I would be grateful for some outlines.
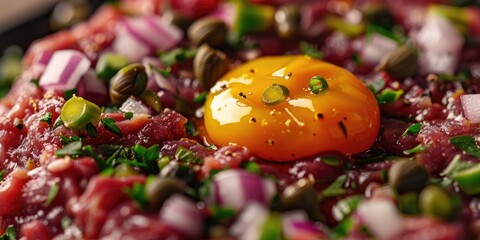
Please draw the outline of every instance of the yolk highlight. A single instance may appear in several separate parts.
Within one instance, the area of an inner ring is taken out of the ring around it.
[[[305,56],[280,56],[276,57],[263,57],[239,66],[222,77],[211,90],[206,100],[204,117],[206,132],[215,145],[227,145],[232,143],[247,147],[253,154],[264,159],[282,162],[310,156],[326,151],[338,151],[348,154],[353,154],[365,151],[374,143],[379,131],[380,121],[380,111],[375,97],[366,86],[352,74],[346,70],[337,66]],[[288,97],[275,104],[266,104],[262,98],[263,91],[274,84],[285,86],[289,93]],[[309,87],[310,79],[316,76],[324,77],[328,84],[328,89],[318,94],[314,94]]]

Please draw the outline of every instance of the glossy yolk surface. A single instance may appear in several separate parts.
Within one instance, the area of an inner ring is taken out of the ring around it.
[[[227,145],[232,143],[247,147],[256,155],[264,159],[276,161],[288,161],[310,156],[326,151],[336,150],[348,154],[354,154],[367,150],[374,142],[379,131],[380,119],[380,114],[377,102],[373,94],[352,74],[346,70],[337,66],[305,56],[279,56],[277,57],[264,57],[244,64],[231,71],[221,78],[211,90],[205,104],[205,127],[210,138],[217,145]],[[279,84],[287,87],[290,93],[287,99],[275,105],[266,105],[262,100],[262,92],[273,84]],[[326,79],[329,86],[327,91],[319,94],[313,94],[309,88],[310,79],[315,76],[320,76]]]

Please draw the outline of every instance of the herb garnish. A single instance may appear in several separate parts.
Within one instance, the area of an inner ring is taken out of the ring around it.
[[[69,155],[69,156],[76,155],[80,155],[83,153],[81,152],[82,146],[82,141],[80,140],[76,141],[74,141],[67,144],[62,148],[58,150],[55,152],[56,156],[57,157],[61,157]]]
[[[101,118],[101,123],[105,128],[107,130],[111,132],[120,137],[123,137],[123,135],[119,127],[115,124],[115,120],[111,118],[103,118],[102,120]]]
[[[317,94],[323,93],[323,92],[327,91],[328,87],[329,87],[328,83],[325,78],[324,78],[320,76],[315,76],[311,78],[309,82],[309,89],[310,89],[312,93]]]
[[[403,132],[402,137],[408,134],[418,134],[420,132],[422,125],[421,123],[415,123],[411,125]]]
[[[47,198],[46,202],[44,204],[45,207],[49,206],[51,204],[58,194],[59,190],[59,187],[57,182],[55,182],[51,187],[48,195]]]
[[[98,133],[95,126],[91,123],[88,123],[86,126],[86,131],[89,137],[90,136],[92,138],[96,138],[98,135]]]
[[[128,164],[135,166],[135,165],[150,173],[157,173],[159,170],[157,163],[158,158],[159,160],[160,154],[160,148],[158,144],[155,144],[148,148],[146,148],[140,145],[137,145],[131,148],[134,154],[135,161],[133,161],[125,162]]]
[[[132,112],[125,112],[124,115],[125,119],[128,120],[132,119],[134,115]]]
[[[416,146],[410,149],[404,150],[403,153],[407,155],[414,153],[417,153],[422,152],[429,148],[430,146],[430,144],[425,146],[421,143]]]
[[[15,227],[13,225],[9,225],[6,230],[4,234],[0,236],[0,240],[15,240],[17,239],[17,235]]]
[[[52,130],[54,130],[62,125],[63,125],[63,120],[60,119],[62,118],[58,117],[54,124],[52,128]]]
[[[458,149],[463,151],[467,154],[476,157],[480,157],[480,150],[474,137],[469,135],[464,135],[466,136],[460,136],[454,137],[449,140],[451,144],[455,146]]]
[[[395,103],[403,94],[405,92],[401,89],[397,90],[389,89],[391,88],[386,88],[378,94],[376,96],[378,103],[381,104]]]
[[[318,59],[322,59],[324,58],[324,54],[319,50],[318,51],[317,47],[307,42],[303,41],[301,42],[300,43],[300,50],[303,54],[308,56],[312,58]]]
[[[0,181],[3,181],[5,173],[6,173],[6,170],[4,169],[3,168],[0,172]]]
[[[208,92],[202,92],[200,93],[194,97],[192,101],[195,103],[203,104],[205,101],[208,94]]]
[[[183,147],[178,147],[175,154],[176,159],[184,161],[190,163],[202,163],[203,161],[203,159],[199,158],[191,151]]]
[[[331,185],[321,192],[321,195],[324,197],[331,197],[338,196],[342,195],[346,193],[346,189],[344,189],[344,185],[346,181],[347,177],[344,173],[343,175],[339,176]]]
[[[125,188],[124,191],[127,195],[139,205],[142,209],[146,209],[148,206],[148,200],[145,192],[145,188],[143,184],[137,182],[130,188]]]
[[[40,119],[39,117],[39,121],[42,122],[46,122],[47,124],[51,124],[52,120],[52,113],[50,112],[46,112]]]
[[[199,133],[196,129],[196,127],[194,123],[192,122],[194,121],[188,120],[184,125],[186,129],[187,134],[192,137],[194,137],[198,135]]]
[[[182,62],[186,60],[194,57],[196,53],[196,49],[194,48],[177,48],[167,52],[159,52],[158,54],[164,66],[169,67],[173,65],[178,62]]]

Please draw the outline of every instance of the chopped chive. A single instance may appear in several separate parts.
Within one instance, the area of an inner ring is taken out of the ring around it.
[[[414,153],[417,153],[422,152],[429,148],[431,146],[429,145],[424,146],[424,145],[421,144],[421,143],[416,146],[410,149],[404,150],[403,153],[407,155]]]
[[[133,118],[134,114],[131,112],[125,112],[124,115],[125,119],[129,120]]]
[[[383,104],[394,103],[402,96],[404,92],[402,89],[397,90],[389,89],[391,88],[386,88],[378,94],[376,96],[378,103]]]
[[[319,59],[323,59],[324,55],[321,51],[317,49],[317,47],[307,42],[303,41],[301,42],[300,43],[300,50],[303,54],[308,56],[312,58]]]
[[[288,88],[282,85],[278,84],[272,84],[272,85],[266,88],[263,92],[262,97],[262,101],[267,105],[275,105],[280,103],[284,101],[288,98],[290,93]]]
[[[333,183],[320,193],[324,197],[331,197],[338,196],[342,195],[346,193],[346,189],[344,189],[344,185],[346,181],[347,177],[344,173],[343,175],[339,176]]]
[[[246,163],[245,168],[246,171],[254,173],[260,173],[261,171],[260,167],[256,162],[250,161]]]
[[[58,128],[59,127],[64,124],[61,118],[59,116],[55,122],[52,128],[52,130],[54,130]]]
[[[183,147],[178,147],[175,154],[176,159],[184,161],[190,163],[202,163],[203,161],[202,159],[197,157],[193,152]]]
[[[6,170],[4,169],[3,168],[0,172],[0,181],[3,181],[5,173],[6,173]]]
[[[69,155],[71,156],[73,155],[77,155],[81,154],[82,142],[83,141],[75,141],[67,144],[62,148],[58,150],[55,152],[57,157],[61,157]]]
[[[47,112],[38,120],[41,122],[46,122],[47,124],[51,124],[52,120],[52,114],[51,112]]]
[[[47,199],[44,205],[45,207],[50,205],[56,197],[58,195],[59,189],[58,183],[54,183],[51,187],[47,197]]]
[[[102,125],[103,125],[105,129],[120,137],[123,137],[123,135],[120,129],[116,124],[114,119],[110,118],[104,118],[100,120]]]
[[[315,76],[311,78],[309,82],[309,89],[310,89],[312,93],[317,94],[323,93],[323,92],[327,91],[328,87],[329,87],[328,83],[325,78],[324,78],[320,76]]]
[[[184,125],[186,129],[187,134],[192,137],[194,137],[198,135],[199,135],[199,133],[196,129],[196,127],[194,123],[192,122],[194,121],[188,120]]]
[[[203,104],[205,101],[208,94],[207,92],[204,92],[200,93],[194,97],[192,101],[196,103],[198,103]]]
[[[476,157],[480,157],[480,149],[474,137],[469,135],[464,135],[466,136],[460,136],[454,137],[449,140],[451,144],[455,146],[458,149],[463,151],[467,154]]]
[[[91,123],[88,123],[86,126],[86,131],[89,137],[94,138],[95,138],[99,135],[98,134],[96,127]]]
[[[411,125],[403,132],[402,137],[408,134],[418,134],[420,132],[422,125],[421,123],[415,123]]]

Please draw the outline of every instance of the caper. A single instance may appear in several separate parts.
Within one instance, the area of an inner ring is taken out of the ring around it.
[[[154,91],[146,89],[140,95],[140,99],[144,102],[154,110],[158,113],[161,111],[162,107],[160,99],[156,93]]]
[[[394,163],[392,167],[389,169],[388,176],[388,180],[390,185],[397,190],[397,192],[401,194],[407,192],[416,191],[420,191],[427,184],[429,176],[426,170],[419,164],[416,161],[404,159],[405,160],[400,160]]]
[[[295,4],[287,4],[281,6],[276,10],[275,17],[275,29],[279,37],[284,38],[289,38],[296,35],[298,31],[300,23],[300,19],[301,19],[299,11],[299,6]]]
[[[148,181],[145,188],[145,192],[148,200],[151,206],[155,207],[161,207],[164,201],[174,194],[179,193],[183,193],[185,189],[186,185],[183,181],[175,178],[166,177],[160,178],[157,177],[152,180]]]
[[[398,198],[398,203],[399,209],[402,213],[407,214],[416,214],[419,212],[418,193],[416,192],[410,192],[402,194]]]
[[[122,163],[115,167],[115,171],[114,176],[117,177],[126,177],[139,175],[139,172],[129,165],[124,163]]]
[[[447,194],[444,190],[437,186],[432,185],[427,187],[421,192],[419,200],[421,212],[428,216],[438,217],[444,219],[449,219],[453,216],[455,212],[455,208],[453,203],[448,193]]]
[[[207,44],[213,47],[217,47],[221,46],[226,42],[227,36],[227,31],[228,33],[227,27],[224,21],[215,18],[207,17],[198,20],[193,23],[188,30],[188,36],[191,42],[196,45],[199,46],[203,44]]]
[[[281,196],[281,202],[283,207],[288,210],[295,209],[304,209],[307,213],[311,214],[316,212],[317,206],[317,199],[316,192],[314,186],[314,182],[307,178],[302,178],[297,181],[286,187]]]
[[[121,105],[127,98],[133,95],[134,96],[141,94],[145,90],[148,81],[148,77],[144,66],[140,64],[132,64],[121,69],[112,79],[110,87],[110,98],[113,104],[117,105]]]
[[[229,60],[227,56],[222,52],[218,50],[212,49],[208,44],[203,44],[197,51],[197,53],[194,59],[194,73],[195,77],[199,80],[204,90],[210,89],[216,82],[219,79],[229,70]]]
[[[167,22],[169,22],[186,32],[192,23],[192,20],[176,12],[171,10],[167,10],[164,14],[163,12],[162,19],[165,20]]]
[[[416,52],[411,46],[403,45],[388,54],[384,56],[380,63],[376,68],[377,71],[384,70],[391,76],[395,79],[399,79],[400,80],[406,77],[414,75],[418,69],[418,56]]]

